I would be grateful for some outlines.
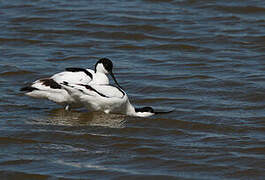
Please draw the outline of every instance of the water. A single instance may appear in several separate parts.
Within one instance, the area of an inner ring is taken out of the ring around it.
[[[265,174],[265,130],[264,112],[265,72],[264,53],[265,5],[264,1],[219,1],[168,0],[104,1],[69,1],[55,0],[51,1],[33,0],[21,1],[1,1],[0,12],[0,135],[0,179],[54,179],[58,178],[75,179],[256,179],[263,179]],[[134,105],[139,106],[150,106],[163,111],[174,109],[173,113],[154,116],[150,118],[137,118],[118,115],[107,115],[100,113],[88,113],[85,109],[66,112],[59,106],[49,101],[32,99],[23,95],[18,89],[39,78],[47,77],[68,67],[91,67],[101,57],[109,57],[114,63],[114,72],[119,82],[125,89]]]

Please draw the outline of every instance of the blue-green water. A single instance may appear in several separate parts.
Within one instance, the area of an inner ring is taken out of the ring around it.
[[[0,175],[1,179],[54,179],[58,178],[75,179],[263,179],[265,174],[265,117],[264,113],[265,103],[265,68],[264,57],[265,3],[261,1],[212,1],[172,0],[100,1],[62,1],[58,0],[48,1],[36,0],[18,1],[13,0],[0,2]],[[101,57],[109,57],[114,62],[114,72],[119,82],[129,95],[131,102],[137,106],[150,106],[160,110],[176,109],[173,113],[160,115],[149,118],[136,118],[117,115],[107,115],[100,113],[88,113],[85,109],[66,112],[59,106],[49,101],[32,99],[23,95],[18,89],[39,78],[48,77],[69,67],[91,67]]]

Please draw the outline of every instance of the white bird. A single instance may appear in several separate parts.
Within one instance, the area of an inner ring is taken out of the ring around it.
[[[36,98],[42,98],[50,100],[60,105],[65,106],[65,109],[68,110],[72,107],[82,107],[82,104],[81,104],[69,95],[67,91],[59,85],[65,81],[70,83],[79,84],[86,84],[84,85],[92,84],[109,85],[109,80],[106,74],[110,74],[115,82],[119,88],[121,88],[116,79],[112,71],[113,67],[112,61],[106,58],[101,58],[95,65],[95,70],[79,68],[66,68],[64,72],[57,73],[52,76],[51,77],[37,80],[29,86],[21,88],[21,91],[24,91],[26,95]]]
[[[90,111],[102,111],[106,113],[110,113],[123,114],[131,116],[144,117],[153,116],[151,115],[158,114],[151,107],[135,108],[133,106],[130,102],[126,92],[119,87],[109,85],[95,84],[91,85],[79,84],[74,84],[66,82],[60,84],[71,96],[75,100],[80,102]]]

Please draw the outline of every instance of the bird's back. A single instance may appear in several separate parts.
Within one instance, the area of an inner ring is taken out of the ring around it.
[[[69,82],[70,83],[76,83],[89,84],[87,83],[91,82],[92,78],[85,73],[81,71],[79,72],[63,71],[65,72],[61,72],[56,74],[51,77],[51,79],[52,79],[58,83],[59,83],[59,84],[64,82],[65,81]]]

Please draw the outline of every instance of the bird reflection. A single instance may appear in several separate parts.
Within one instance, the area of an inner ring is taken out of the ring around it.
[[[66,111],[63,109],[55,109],[48,112],[49,114],[47,118],[48,124],[58,125],[79,126],[102,126],[114,128],[121,128],[125,126],[126,119],[126,115],[112,114],[106,114],[102,112],[90,112],[70,111]]]

